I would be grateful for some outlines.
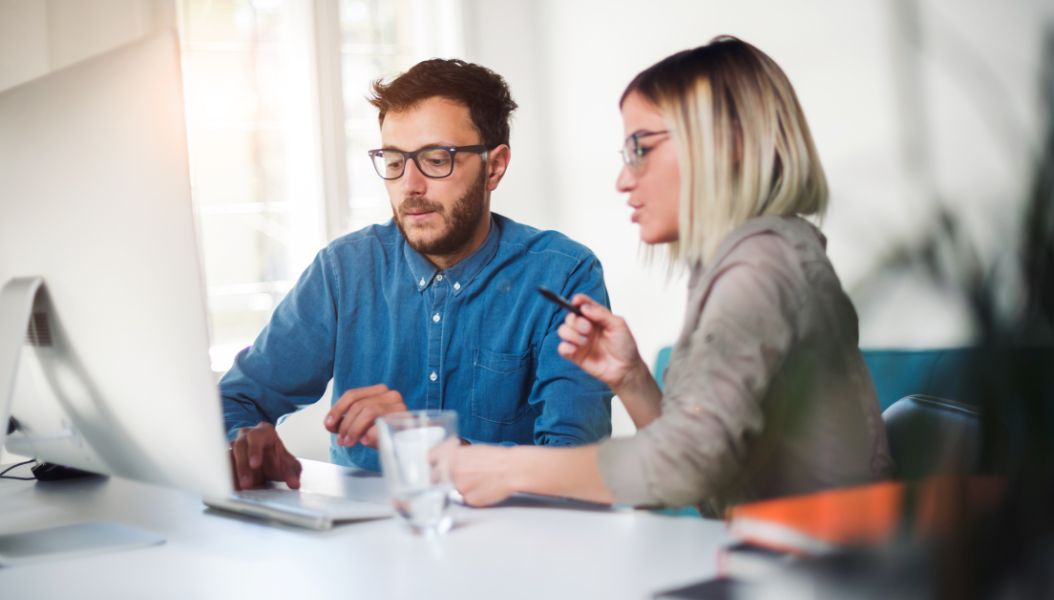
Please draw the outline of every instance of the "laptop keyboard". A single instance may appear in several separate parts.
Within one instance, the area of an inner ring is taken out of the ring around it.
[[[394,514],[391,505],[353,500],[342,497],[310,492],[282,489],[255,489],[235,492],[222,501],[205,501],[208,506],[315,529],[325,529],[331,527],[333,522],[382,518]]]
[[[323,494],[293,490],[275,489],[259,489],[257,490],[245,490],[233,493],[233,498],[247,503],[278,508],[289,508],[300,510],[324,512],[335,516],[341,514],[355,515],[361,513],[365,507],[375,512],[378,505],[351,500],[345,498]]]

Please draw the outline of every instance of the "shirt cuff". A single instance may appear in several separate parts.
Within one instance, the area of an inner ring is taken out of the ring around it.
[[[601,478],[617,503],[637,506],[658,504],[657,499],[649,483],[640,442],[640,431],[636,436],[621,438],[610,438],[600,443],[598,450],[598,462]]]

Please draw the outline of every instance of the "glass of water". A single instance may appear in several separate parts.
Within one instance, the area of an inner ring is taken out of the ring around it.
[[[377,421],[379,432],[379,447],[383,475],[396,510],[414,532],[429,534],[442,533],[448,530],[452,523],[449,508],[453,484],[446,446],[453,447],[459,444],[456,412],[451,410],[420,410],[381,416]]]

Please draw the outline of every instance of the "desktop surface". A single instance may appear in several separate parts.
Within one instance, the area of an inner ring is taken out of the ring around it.
[[[94,478],[40,483],[0,480],[0,533],[91,520],[111,520],[161,534],[167,541],[159,546],[0,569],[0,587],[4,597],[31,598],[73,597],[83,600],[94,598],[368,597],[373,598],[646,598],[657,592],[715,576],[718,550],[730,540],[723,522],[626,510],[598,511],[537,504],[484,509],[456,508],[456,528],[436,540],[412,535],[396,518],[344,524],[322,532],[266,523],[207,509],[195,494],[116,478]],[[371,499],[384,494],[383,481],[376,475],[304,460],[303,489]]]

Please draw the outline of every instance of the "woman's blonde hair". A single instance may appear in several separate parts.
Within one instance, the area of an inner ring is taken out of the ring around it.
[[[734,37],[720,36],[704,46],[671,55],[637,75],[624,91],[620,104],[634,91],[653,103],[666,119],[677,148],[680,169],[679,240],[669,247],[673,261],[708,261],[726,234],[750,218],[765,215],[815,215],[822,218],[829,197],[826,180],[804,115],[789,79],[772,59],[753,46]]]

